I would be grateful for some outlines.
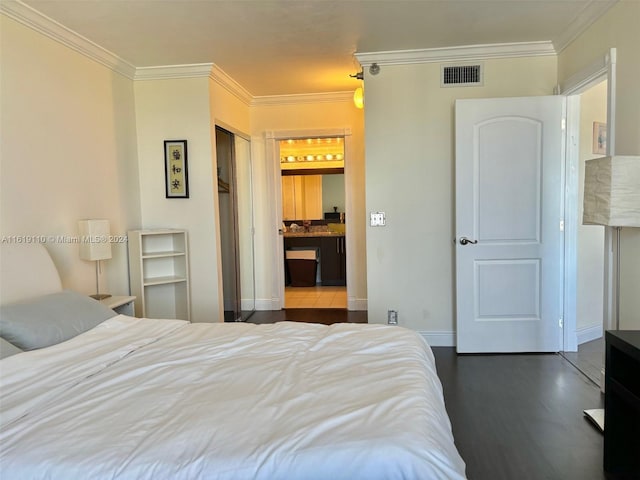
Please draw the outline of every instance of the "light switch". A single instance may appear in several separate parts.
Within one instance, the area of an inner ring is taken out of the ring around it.
[[[370,225],[373,226],[385,226],[385,213],[383,212],[371,212],[370,215]]]

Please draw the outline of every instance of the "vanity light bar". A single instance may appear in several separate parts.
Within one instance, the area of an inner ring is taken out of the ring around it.
[[[335,154],[313,155],[300,155],[296,156],[290,155],[281,157],[281,163],[294,162],[321,161],[332,161],[336,160],[338,161],[343,160],[343,153],[337,153]]]

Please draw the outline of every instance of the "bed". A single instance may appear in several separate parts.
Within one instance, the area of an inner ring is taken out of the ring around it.
[[[431,350],[417,333],[402,328],[379,325],[345,324],[326,325],[288,322],[263,325],[224,323],[190,323],[179,320],[138,319],[103,310],[98,302],[61,289],[59,277],[44,247],[3,245],[0,329],[5,344],[0,362],[0,466],[3,478],[182,479],[369,479],[465,479],[465,466],[455,447]]]

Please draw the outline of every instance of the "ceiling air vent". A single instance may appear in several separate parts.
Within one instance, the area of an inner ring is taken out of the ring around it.
[[[475,65],[468,65],[442,66],[441,71],[441,87],[466,86],[481,86],[483,83],[483,79],[482,64],[477,64]]]

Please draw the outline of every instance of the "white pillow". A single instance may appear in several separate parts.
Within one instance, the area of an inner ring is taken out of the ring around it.
[[[96,326],[105,320],[116,315],[116,313],[96,300],[82,294],[70,291],[62,291],[22,302],[0,307],[0,336],[14,345],[24,350],[31,350],[45,347],[65,341]]]

